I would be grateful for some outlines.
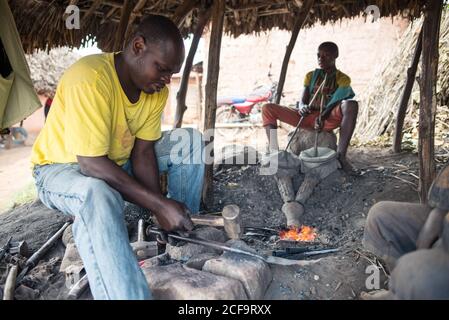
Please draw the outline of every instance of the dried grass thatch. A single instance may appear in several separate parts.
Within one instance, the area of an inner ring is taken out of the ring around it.
[[[97,40],[100,48],[107,51],[112,48],[117,33],[124,1],[110,0],[105,1],[93,0],[73,0],[69,1],[53,0],[10,0],[10,4],[25,49],[28,53],[35,49],[48,49],[58,46],[80,47],[87,41]],[[234,36],[267,31],[273,28],[278,28],[284,30],[291,30],[297,13],[303,5],[304,0],[279,0],[275,1],[257,0],[228,0],[226,6],[224,28],[225,32]],[[421,15],[425,0],[374,0],[368,1],[352,0],[340,0],[336,1],[316,0],[313,6],[306,27],[318,23],[336,22],[344,18],[352,18],[363,14],[368,5],[378,5],[381,17],[401,15],[410,19],[416,18]],[[182,21],[181,28],[184,35],[191,33],[198,22],[198,15],[201,10],[211,5],[214,0],[193,0],[187,1],[165,0],[130,0],[134,9],[131,14],[131,19],[134,24],[138,23],[141,16],[149,13],[160,14],[173,18],[178,9],[187,2],[192,3],[194,9],[190,11]],[[70,30],[65,27],[65,9],[70,4],[75,4],[80,8],[80,30],[74,29]]]
[[[394,131],[395,121],[401,97],[405,86],[407,70],[410,65],[423,19],[419,19],[409,27],[403,36],[393,57],[381,64],[381,68],[376,75],[377,82],[370,86],[367,92],[363,93],[361,97],[361,107],[356,134],[360,142],[367,142],[382,136],[381,140],[391,142],[391,137]],[[442,145],[449,136],[449,38],[449,9],[443,11],[440,30],[439,55],[438,78],[436,92],[437,113],[436,118],[436,145]],[[404,140],[416,146],[418,133],[418,116],[420,96],[418,84],[415,80],[404,124]],[[421,64],[419,64],[416,77],[419,77]]]
[[[67,47],[63,47],[59,48],[55,48],[48,52],[40,50],[31,54],[25,55],[30,69],[30,73],[35,89],[38,94],[45,94],[51,96],[53,96],[60,78],[66,69],[81,57],[77,52]]]

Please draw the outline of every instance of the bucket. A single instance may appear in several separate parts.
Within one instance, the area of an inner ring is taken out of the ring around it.
[[[319,175],[324,179],[323,175],[327,175],[334,171],[338,169],[337,154],[335,150],[329,148],[323,147],[318,147],[317,152],[318,156],[315,158],[315,148],[311,148],[303,151],[300,153],[299,158],[301,161],[301,169],[302,173],[306,173],[312,171],[321,171],[324,173]]]

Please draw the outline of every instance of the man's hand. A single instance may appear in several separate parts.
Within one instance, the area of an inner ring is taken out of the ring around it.
[[[435,208],[430,213],[423,227],[420,232],[416,243],[417,249],[426,249],[431,248],[433,244],[437,241],[440,236],[443,229],[443,224],[444,218],[448,211]]]
[[[188,210],[184,204],[175,200],[171,199],[165,199],[162,205],[162,209],[155,213],[158,221],[162,229],[166,231],[186,231],[184,230],[190,231],[194,228],[193,223],[190,218],[188,214]]]
[[[302,104],[300,104],[298,109],[298,113],[299,113],[301,117],[304,117],[311,113],[311,111],[308,105]]]
[[[320,117],[317,117],[315,120],[314,129],[320,131],[323,129],[324,125],[324,123],[323,119],[320,119]]]

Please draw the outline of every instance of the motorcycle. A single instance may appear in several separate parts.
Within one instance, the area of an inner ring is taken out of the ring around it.
[[[256,126],[262,124],[262,106],[266,103],[274,103],[278,84],[274,81],[271,86],[263,85],[256,87],[248,96],[241,96],[219,97],[217,101],[216,128],[216,132],[223,136],[235,137],[239,134],[243,134],[245,137],[249,135]]]

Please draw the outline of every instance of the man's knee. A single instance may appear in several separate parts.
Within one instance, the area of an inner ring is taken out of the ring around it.
[[[379,226],[383,222],[390,216],[390,210],[392,205],[392,201],[381,201],[372,206],[368,213],[367,219],[365,225],[365,233],[368,233],[372,231],[372,230],[376,230]]]
[[[412,252],[403,256],[397,261],[397,265],[392,273],[390,283],[390,289],[398,299],[449,299],[449,254],[445,251],[441,249],[431,249],[429,250],[420,250]]]
[[[341,102],[341,107],[343,115],[357,115],[358,113],[359,106],[357,101],[353,100],[345,100]]]
[[[262,105],[262,114],[271,114],[278,106],[277,104],[269,103]]]

